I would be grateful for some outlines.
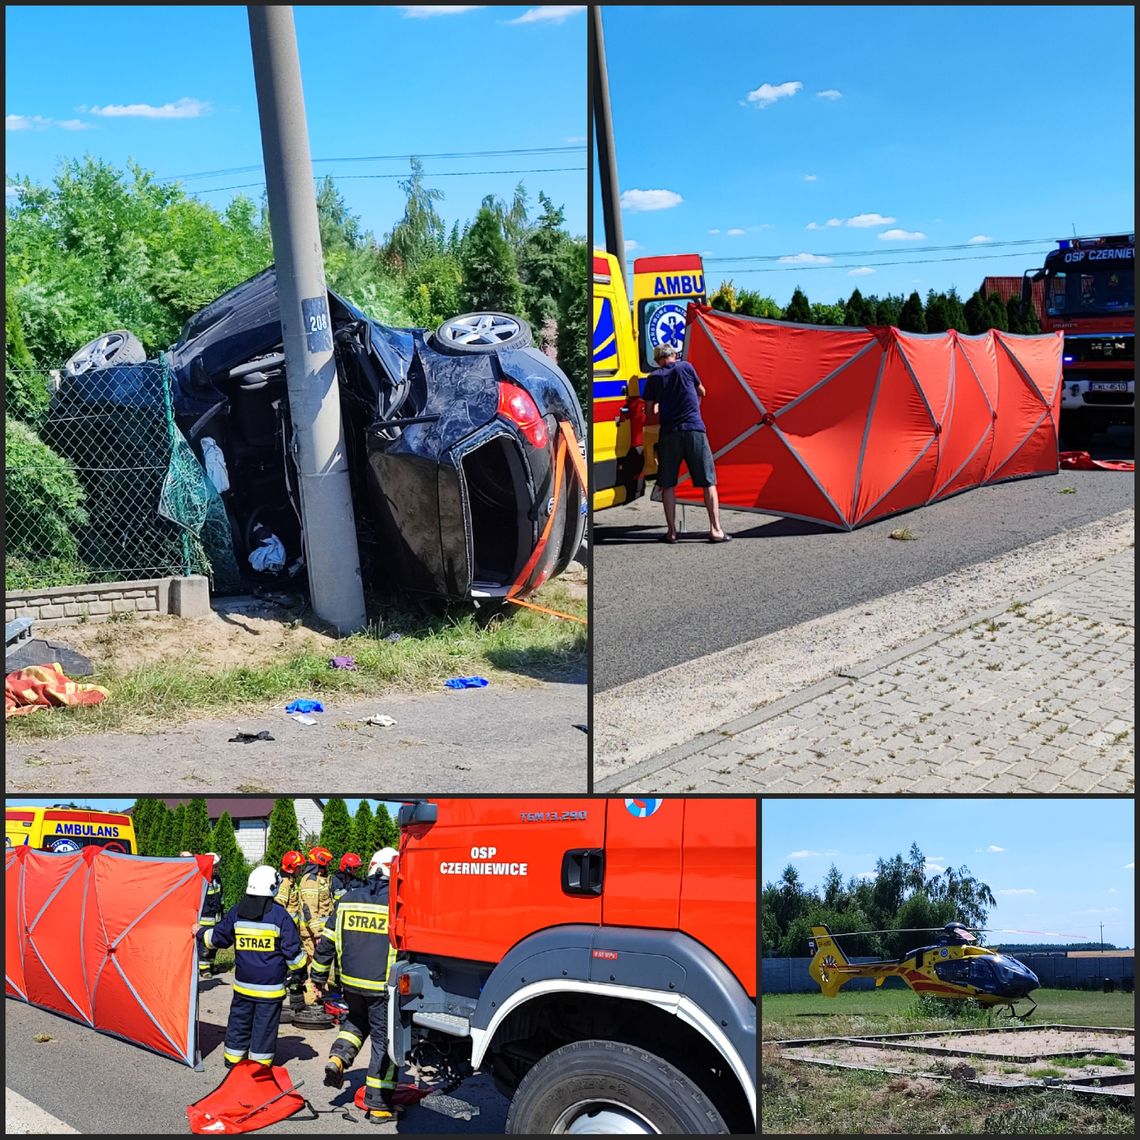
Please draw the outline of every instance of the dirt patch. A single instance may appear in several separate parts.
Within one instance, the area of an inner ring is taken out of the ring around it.
[[[1134,1049],[1134,1035],[1108,1032],[1064,1030],[1043,1027],[1038,1029],[999,1031],[982,1034],[949,1035],[923,1038],[921,1043],[927,1047],[967,1049],[975,1053],[1039,1058],[1060,1053],[1070,1053],[1085,1050],[1101,1050],[1113,1053],[1123,1052],[1132,1053]]]
[[[194,619],[165,616],[125,621],[92,622],[51,628],[47,636],[89,657],[96,671],[113,670],[120,673],[173,658],[219,671],[240,666],[270,653],[275,656],[295,652],[324,652],[336,645],[336,639],[301,624],[301,607],[283,607],[255,599],[220,599],[210,616]]]

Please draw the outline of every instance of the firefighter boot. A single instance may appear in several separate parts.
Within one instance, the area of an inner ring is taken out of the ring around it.
[[[342,1087],[344,1080],[344,1064],[341,1058],[332,1055],[325,1065],[323,1083],[327,1086],[338,1089]]]

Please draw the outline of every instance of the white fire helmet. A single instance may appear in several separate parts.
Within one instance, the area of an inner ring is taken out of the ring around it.
[[[390,876],[391,862],[398,854],[396,849],[389,847],[384,847],[373,854],[370,860],[368,871],[368,878],[380,872],[386,878]]]
[[[251,896],[264,897],[275,897],[280,884],[280,876],[275,868],[263,865],[253,869],[248,877],[246,893]]]

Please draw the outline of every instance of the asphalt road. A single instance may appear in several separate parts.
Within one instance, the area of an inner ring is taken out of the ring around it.
[[[678,528],[687,527],[693,538],[669,547],[656,541],[664,531],[663,510],[649,496],[595,515],[592,534],[593,574],[593,685],[599,692],[670,667],[920,583],[1133,506],[1134,477],[1123,473],[1064,471],[1056,475],[985,487],[847,533],[793,520],[736,511],[722,512],[722,523],[735,541],[718,547],[707,543],[707,519],[702,506],[679,507]],[[1099,458],[1131,458],[1133,432],[1115,429],[1112,435],[1097,437]],[[909,528],[915,541],[889,540],[891,531]]]
[[[201,1072],[17,1000],[5,1000],[5,1086],[83,1134],[187,1134],[186,1107],[212,1091],[224,1077],[221,1046],[232,991],[220,977],[203,984],[199,1038],[205,1069]],[[480,1110],[469,1120],[450,1118],[421,1105],[409,1107],[398,1121],[372,1127],[365,1125],[359,1111],[351,1107],[353,1094],[363,1082],[368,1045],[340,1091],[324,1087],[321,1074],[335,1030],[300,1030],[286,1024],[280,1030],[277,1061],[286,1065],[295,1082],[305,1081],[301,1091],[321,1113],[315,1120],[305,1109],[271,1129],[274,1134],[352,1133],[478,1135],[504,1133],[508,1102],[496,1091],[489,1077],[478,1075],[468,1080],[453,1094]],[[49,1034],[50,1041],[35,1042],[36,1034]]]

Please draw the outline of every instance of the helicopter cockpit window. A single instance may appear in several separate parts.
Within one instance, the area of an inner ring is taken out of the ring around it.
[[[958,958],[940,961],[935,964],[935,972],[940,980],[953,984],[967,984],[970,980],[970,959]]]

